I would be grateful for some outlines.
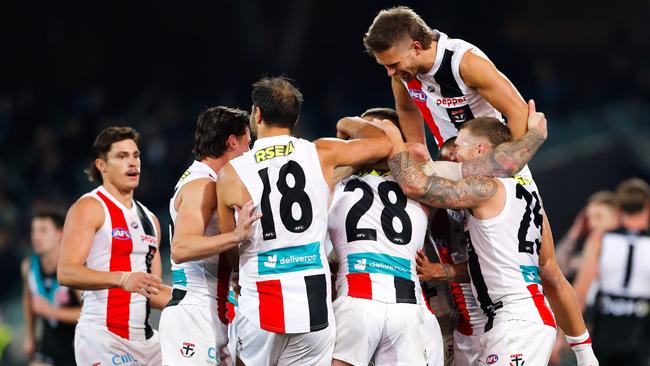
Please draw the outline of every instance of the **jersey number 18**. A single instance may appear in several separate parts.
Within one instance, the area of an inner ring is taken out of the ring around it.
[[[278,190],[282,196],[280,200],[280,217],[283,224],[288,231],[295,233],[300,233],[306,231],[311,225],[313,216],[312,205],[309,197],[305,191],[306,180],[304,171],[297,162],[290,160],[280,168],[278,180],[276,185]],[[261,210],[263,215],[260,220],[262,227],[264,240],[268,240],[277,239],[275,224],[269,197],[271,190],[271,185],[268,173],[268,168],[262,168],[258,173],[263,183],[263,189],[261,203]],[[294,204],[298,204],[300,208],[300,217],[295,219],[292,211]],[[292,175],[294,182],[293,186],[289,186],[287,179],[289,174]]]

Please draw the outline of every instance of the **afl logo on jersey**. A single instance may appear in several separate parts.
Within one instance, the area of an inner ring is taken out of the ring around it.
[[[408,91],[412,99],[422,102],[426,101],[426,95],[423,91],[416,89],[408,89]]]
[[[131,236],[128,230],[124,228],[114,228],[112,231],[112,237],[119,240],[130,240]]]

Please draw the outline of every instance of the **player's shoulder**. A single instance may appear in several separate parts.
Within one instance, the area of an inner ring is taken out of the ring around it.
[[[98,197],[88,194],[81,197],[70,207],[66,221],[71,220],[81,220],[87,222],[92,222],[100,224],[104,221],[104,209]]]

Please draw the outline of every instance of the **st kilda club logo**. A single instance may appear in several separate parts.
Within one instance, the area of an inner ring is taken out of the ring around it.
[[[188,358],[192,357],[195,353],[195,344],[188,342],[183,342],[183,344],[180,350],[182,356]]]

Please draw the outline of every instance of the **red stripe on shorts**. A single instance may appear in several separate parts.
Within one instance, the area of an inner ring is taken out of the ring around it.
[[[130,258],[133,248],[133,244],[124,215],[121,208],[120,208],[101,192],[97,192],[97,194],[107,206],[112,224],[111,233],[111,254],[109,267],[109,271],[114,272],[120,271],[131,272],[131,262]],[[108,291],[106,323],[109,331],[125,339],[129,339],[129,326],[131,294],[121,288],[110,288]],[[124,233],[128,233],[128,237],[124,235]]]
[[[427,105],[426,100],[420,100],[412,97],[412,99],[420,111],[424,119],[430,130],[434,136],[437,143],[438,147],[441,147],[444,142],[444,140],[437,125],[431,112]],[[415,78],[407,83],[408,88],[418,90],[424,94],[422,90],[422,85],[420,81]]]
[[[348,273],[346,276],[348,284],[348,296],[367,299],[372,299],[372,285],[369,273]]]
[[[462,289],[459,283],[455,282],[450,282],[450,291],[457,310],[458,316],[456,328],[460,333],[464,335],[469,336],[473,335],[473,329],[470,322],[471,317],[467,309],[467,305],[465,297]]]
[[[219,257],[218,263],[217,284],[217,311],[218,317],[223,324],[228,324],[227,312],[228,310],[226,306],[229,290],[230,275],[232,267],[227,260],[225,253],[222,253]]]
[[[539,290],[539,286],[536,284],[532,284],[527,286],[528,291],[532,296],[532,298],[544,324],[556,328],[556,323],[553,315],[551,311],[546,304],[544,294]]]
[[[281,282],[279,279],[275,280],[260,281],[256,283],[259,297],[259,315],[261,328],[268,331],[285,334],[285,328],[284,309]]]

